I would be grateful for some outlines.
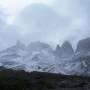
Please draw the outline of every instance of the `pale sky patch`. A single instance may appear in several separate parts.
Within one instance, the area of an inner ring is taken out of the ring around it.
[[[49,5],[51,1],[52,0],[1,0],[0,3],[0,4],[2,7],[2,9],[3,7],[5,11],[8,15],[8,18],[6,20],[8,24],[12,24],[15,19],[19,13],[25,6],[30,5],[34,3],[43,3]]]

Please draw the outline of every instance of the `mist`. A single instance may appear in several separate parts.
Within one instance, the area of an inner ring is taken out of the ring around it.
[[[17,40],[21,40],[23,43],[28,44],[33,41],[39,41],[47,43],[54,47],[58,44],[60,44],[60,45],[66,40],[70,41],[74,48],[76,47],[77,42],[81,39],[88,37],[89,37],[90,30],[89,26],[90,22],[90,10],[89,12],[90,7],[90,5],[89,7],[90,1],[88,0],[51,0],[44,2],[45,1],[39,2],[41,1],[37,2],[39,3],[35,2],[29,5],[24,5],[22,9],[20,10],[16,16],[14,16],[14,20],[12,24],[8,24],[6,21],[8,16],[9,18],[11,17],[7,15],[7,17],[4,16],[5,15],[0,14],[1,18],[0,16],[0,43],[1,43],[0,47],[3,48],[9,47],[11,45],[15,44]],[[3,8],[2,10],[3,12],[1,13],[5,12]],[[2,18],[3,15],[4,17]],[[18,8],[19,10],[19,7]]]

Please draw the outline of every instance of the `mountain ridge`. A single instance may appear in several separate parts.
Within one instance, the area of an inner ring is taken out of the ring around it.
[[[19,41],[15,45],[1,52],[0,53],[0,61],[1,65],[8,68],[12,68],[17,70],[19,69],[24,70],[29,72],[34,71],[48,72],[55,73],[60,73],[68,75],[75,74],[79,75],[83,75],[85,73],[83,72],[88,72],[85,74],[89,75],[89,59],[90,53],[88,49],[86,54],[86,50],[83,49],[83,53],[81,49],[82,48],[79,48],[79,51],[78,52],[74,52],[74,51],[71,44],[67,41],[65,41],[62,45],[62,46],[57,45],[56,50],[53,50],[49,44],[41,42],[34,42],[30,43],[27,47]],[[88,38],[83,40],[81,40],[77,45],[77,50],[78,48],[78,47],[83,47],[83,45],[79,43],[81,42],[85,43],[84,44],[85,49],[87,49],[87,45],[86,47],[85,44],[90,39]],[[86,69],[88,71],[85,71]],[[86,41],[84,40],[88,40]],[[85,60],[86,59],[88,60]]]

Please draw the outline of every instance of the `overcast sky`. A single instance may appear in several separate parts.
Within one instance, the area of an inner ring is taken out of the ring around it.
[[[90,0],[0,0],[0,46],[1,48],[5,48],[10,46],[14,44],[17,40],[21,40],[24,43],[29,43],[32,41],[40,41],[48,43],[55,47],[56,44],[60,44],[61,45],[65,40],[69,40],[75,47],[77,41],[83,38],[89,37],[90,35],[89,20],[90,22],[90,5]]]

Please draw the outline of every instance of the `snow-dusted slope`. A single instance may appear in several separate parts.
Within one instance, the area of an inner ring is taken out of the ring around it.
[[[2,66],[3,64],[3,66],[8,68],[17,69],[17,70],[20,69],[28,71],[40,71],[51,72],[55,72],[55,68],[56,64],[55,65],[56,59],[56,58],[51,47],[47,44],[39,42],[35,42],[31,43],[27,48],[20,42],[17,42],[16,45],[13,46],[7,49],[2,51],[1,53],[0,51],[0,62]]]
[[[68,43],[64,43],[64,44],[61,48],[58,44],[56,49],[55,51],[47,44],[40,42],[33,42],[29,45],[27,46],[29,47],[25,47],[25,45],[18,41],[15,45],[2,51],[1,53],[0,51],[0,66],[3,66],[7,68],[11,68],[17,70],[24,70],[29,72],[34,71],[49,72],[56,73],[60,73],[68,75],[74,74],[79,75],[90,75],[90,50],[88,50],[87,46],[90,46],[88,45],[90,44],[86,45],[87,44],[85,40],[84,39],[83,46],[80,42],[78,45],[77,50],[74,54],[74,52],[70,44]],[[81,49],[80,49],[80,47],[83,47]],[[63,55],[64,57],[60,56]],[[81,50],[82,49],[83,48],[85,49]]]
[[[23,57],[24,57],[26,52],[25,49],[25,45],[20,42],[19,40],[16,44],[17,45],[15,45],[0,52],[0,63],[5,67],[10,68],[14,68],[12,67],[17,66],[21,64],[22,64]]]
[[[89,49],[90,45],[90,38],[86,38],[88,39],[80,40],[77,46],[76,52],[74,53],[70,59],[68,58],[66,58],[66,61],[63,57],[62,59],[60,65],[59,63],[60,71],[58,72],[62,72],[60,73],[71,75],[71,74],[80,75],[90,75],[90,47]]]
[[[56,58],[52,49],[49,45],[44,43],[38,42],[34,42],[30,44],[27,49],[27,54],[24,58],[25,62],[28,62],[26,66],[28,71],[29,69],[33,70],[40,71],[51,72],[55,72],[55,66]]]

